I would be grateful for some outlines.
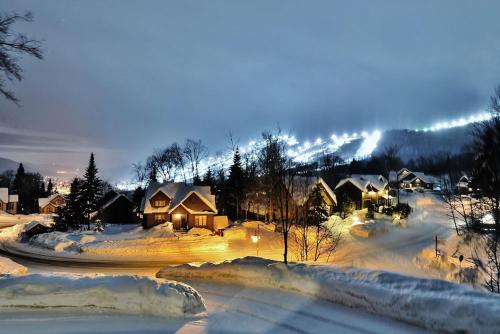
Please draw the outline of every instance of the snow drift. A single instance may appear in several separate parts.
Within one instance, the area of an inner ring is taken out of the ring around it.
[[[22,275],[27,273],[27,268],[13,261],[8,258],[2,257],[0,257],[0,275],[10,274],[13,275]]]
[[[8,276],[0,277],[0,308],[7,307],[19,307],[42,308],[59,307],[82,308],[92,310],[106,310],[128,314],[134,314],[151,315],[163,317],[189,317],[201,315],[205,310],[204,301],[198,292],[188,285],[173,281],[162,281],[140,276],[95,276],[91,277],[72,275],[47,275],[34,274],[23,276]]]
[[[455,332],[465,332],[498,333],[500,326],[500,297],[467,287],[440,280],[416,278],[393,273],[352,268],[339,269],[320,265],[292,264],[287,265],[275,261],[252,257],[247,257],[217,264],[205,263],[198,267],[189,264],[164,268],[156,275],[161,278],[186,278],[194,280],[210,280],[219,282],[236,283],[266,288],[280,288],[295,291],[351,307],[363,309],[373,313],[438,331]]]

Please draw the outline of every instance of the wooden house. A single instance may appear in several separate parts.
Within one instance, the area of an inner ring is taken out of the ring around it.
[[[133,202],[129,199],[123,194],[115,193],[115,195],[103,204],[100,209],[99,216],[101,220],[104,224],[135,224],[140,222],[135,212],[136,207]]]
[[[46,198],[38,198],[39,213],[46,214],[57,214],[57,212],[58,208],[66,205],[66,200],[64,196],[60,194],[54,194]]]
[[[142,216],[144,226],[149,227],[166,222],[172,222],[175,230],[186,230],[195,227],[199,227],[214,230],[214,217],[217,213],[215,201],[215,196],[211,194],[211,189],[207,186],[192,186],[174,182],[162,183],[153,182],[148,186],[139,211]]]
[[[358,210],[366,208],[371,204],[388,205],[392,205],[392,196],[389,195],[389,190],[388,181],[383,175],[369,175],[353,174],[351,176],[341,180],[335,188],[335,193],[340,206],[345,206],[348,202],[350,206],[349,210]]]

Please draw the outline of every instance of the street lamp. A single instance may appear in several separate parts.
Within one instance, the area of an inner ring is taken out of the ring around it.
[[[257,225],[257,228],[255,234],[251,236],[251,238],[252,242],[256,244],[256,255],[258,258],[259,248],[259,244],[260,236],[259,229],[259,225]]]

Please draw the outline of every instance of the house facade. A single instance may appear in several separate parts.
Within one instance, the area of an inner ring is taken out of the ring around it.
[[[455,189],[456,193],[461,194],[469,194],[471,193],[473,189],[471,187],[471,182],[470,178],[466,175],[462,175],[456,185]]]
[[[135,212],[136,207],[132,201],[123,194],[116,193],[113,197],[104,203],[100,208],[99,217],[104,224],[135,224],[139,222],[137,216]]]
[[[141,203],[140,211],[144,226],[149,227],[166,222],[172,222],[175,230],[187,230],[194,227],[199,227],[214,230],[214,217],[217,213],[217,209],[215,203],[215,196],[211,194],[211,187],[203,186],[191,186],[180,183],[168,182],[170,183],[159,183],[153,182],[147,187],[146,194]]]
[[[46,198],[38,198],[39,213],[46,214],[57,214],[58,208],[66,205],[66,200],[63,195],[59,194],[54,194]]]
[[[319,189],[323,198],[324,204],[330,215],[334,208],[337,204],[337,199],[335,194],[329,185],[325,182],[323,178],[315,176],[293,176],[293,179],[286,185],[289,202],[290,207],[304,207],[311,198],[313,191],[317,188]],[[271,221],[280,217],[281,213],[276,203],[272,203],[264,191],[252,192],[248,194],[243,205],[244,211],[257,219],[263,219],[267,221]],[[289,213],[295,211],[290,208]]]
[[[415,172],[411,171],[406,168],[402,168],[398,173],[398,178],[399,184],[401,189],[408,189],[421,188],[431,190],[433,190],[434,186],[436,182],[435,178],[422,172]]]
[[[365,208],[372,204],[385,205],[393,205],[393,198],[389,194],[389,186],[388,181],[383,175],[369,175],[353,174],[351,176],[341,180],[335,188],[335,192],[337,200],[340,206],[348,211],[364,209]]]
[[[9,189],[7,188],[0,188],[0,211],[6,212],[12,214],[16,214],[18,209],[18,195],[15,195],[9,194]]]

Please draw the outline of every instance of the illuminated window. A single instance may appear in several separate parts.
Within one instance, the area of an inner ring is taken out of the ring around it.
[[[163,222],[167,219],[165,219],[165,215],[163,214],[156,214],[155,217],[155,222]]]
[[[207,216],[195,216],[195,226],[200,227],[206,227],[207,225]]]
[[[154,202],[154,206],[157,207],[162,207],[166,205],[166,201],[164,200],[155,200]]]

